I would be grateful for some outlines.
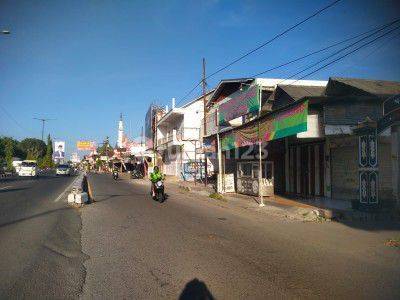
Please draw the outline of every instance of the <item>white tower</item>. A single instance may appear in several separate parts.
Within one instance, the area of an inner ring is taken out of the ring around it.
[[[122,114],[121,112],[120,117],[118,128],[118,137],[117,144],[118,148],[123,148],[123,134],[124,136],[123,125]]]

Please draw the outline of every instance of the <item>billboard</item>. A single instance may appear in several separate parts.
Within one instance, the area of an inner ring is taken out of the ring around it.
[[[65,156],[65,141],[55,141],[54,144],[53,155],[53,159],[56,163],[57,162],[64,160]]]
[[[97,147],[95,147],[95,143],[92,141],[77,141],[77,149],[79,150],[88,151],[93,150]]]

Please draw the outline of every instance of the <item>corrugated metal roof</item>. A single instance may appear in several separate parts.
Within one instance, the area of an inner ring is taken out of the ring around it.
[[[353,78],[349,78],[331,77],[328,84],[326,91],[326,95],[331,95],[354,94],[368,94],[380,96],[386,96],[391,95],[400,94],[400,82],[379,80],[357,79]],[[348,90],[350,89],[354,90],[351,92]],[[347,86],[348,88],[344,87]]]
[[[319,96],[323,95],[325,90],[325,86],[305,86],[285,85],[279,85],[277,86],[289,95],[289,96],[295,100],[301,99],[301,98],[309,96]]]

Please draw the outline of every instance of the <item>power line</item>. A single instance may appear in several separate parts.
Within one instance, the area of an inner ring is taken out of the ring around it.
[[[400,28],[400,26],[397,27],[381,35],[370,41],[365,43],[349,52],[335,59],[305,75],[301,77],[292,83],[292,84],[313,74],[335,63],[351,54],[372,43],[387,35],[396,30]]]
[[[28,130],[22,126],[6,109],[2,106],[0,104],[0,107],[3,111],[9,118],[10,119],[22,130],[25,132]]]
[[[230,63],[220,68],[206,77],[206,79],[207,79],[226,69],[236,63],[253,53],[264,47],[280,37],[304,23],[316,16],[324,11],[328,9],[336,4],[342,0],[337,0],[317,11],[311,15],[301,21],[290,27],[286,29],[269,40],[265,42],[253,49],[244,54]]]
[[[388,28],[394,24],[399,22],[400,20],[400,19],[397,19],[385,25],[379,29],[360,39],[334,52],[326,57],[323,58],[314,63],[295,73],[291,75],[287,78],[278,83],[279,84],[300,74],[312,68],[329,59],[346,50],[367,39],[373,36],[379,32],[384,30]]]
[[[226,69],[262,48],[271,43],[277,39],[311,19],[340,2],[342,0],[335,0],[326,6],[318,10],[309,16],[288,28],[277,34],[275,36],[261,44],[255,48],[245,53],[231,62],[218,69],[206,77],[205,80],[206,80]],[[190,95],[202,82],[201,80],[183,97],[178,101],[178,105]]]
[[[386,24],[367,31],[353,36],[332,44],[330,45],[315,51],[309,53],[299,57],[287,62],[281,64],[270,68],[266,70],[251,76],[252,77],[257,77],[261,75],[277,69],[279,69],[283,67],[304,59],[313,55],[323,52],[327,50],[335,47],[339,45],[355,39],[372,32],[378,32],[378,30],[384,27],[389,24],[393,24],[393,22],[391,22]]]
[[[400,33],[397,34],[384,40],[376,47],[371,51],[365,55],[361,58],[358,59],[358,61],[367,59],[369,57],[373,54],[379,51],[383,48],[384,48],[391,43],[390,42],[394,40],[398,37],[400,36]],[[347,71],[354,67],[355,64],[353,63],[352,65],[348,66],[341,71],[339,72]]]

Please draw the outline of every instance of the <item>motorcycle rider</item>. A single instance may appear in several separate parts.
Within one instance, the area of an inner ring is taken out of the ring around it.
[[[153,171],[150,175],[150,180],[152,183],[152,188],[151,192],[153,197],[155,197],[155,185],[159,180],[163,180],[164,178],[163,174],[160,171],[158,167],[159,166],[155,166]]]
[[[116,177],[117,179],[119,174],[118,173],[118,168],[115,166],[114,165],[112,172],[114,180]]]

